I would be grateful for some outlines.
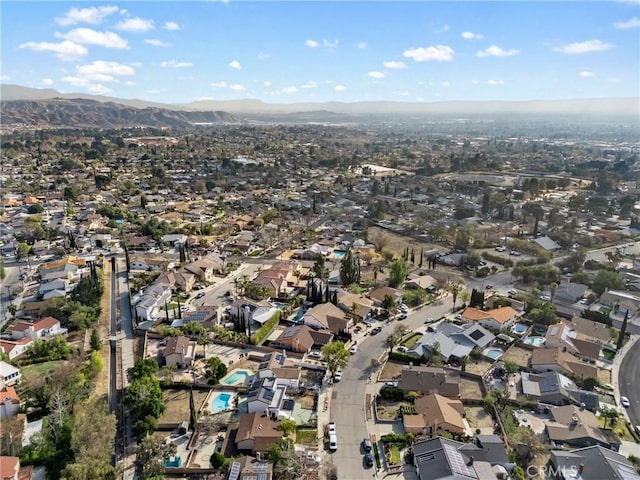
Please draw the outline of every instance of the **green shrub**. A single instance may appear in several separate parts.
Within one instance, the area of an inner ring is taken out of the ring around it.
[[[392,387],[382,387],[380,391],[380,396],[384,399],[399,401],[404,399],[404,391],[398,388]]]
[[[260,345],[266,338],[271,332],[279,322],[281,318],[281,311],[277,310],[272,317],[259,328],[256,332],[252,334],[250,339],[250,343],[254,345]]]
[[[408,363],[412,362],[415,366],[421,363],[421,357],[414,354],[404,353],[395,351],[389,352],[389,359],[408,364]]]

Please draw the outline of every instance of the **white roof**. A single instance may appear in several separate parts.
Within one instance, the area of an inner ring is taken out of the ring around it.
[[[17,372],[19,372],[19,369],[10,364],[3,361],[0,361],[0,374],[2,377],[6,377]]]

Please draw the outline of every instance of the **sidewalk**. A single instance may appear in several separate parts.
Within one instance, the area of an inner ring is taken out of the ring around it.
[[[620,396],[618,381],[619,373],[619,369],[621,364],[624,357],[640,338],[640,336],[636,335],[631,335],[631,337],[627,343],[623,346],[622,351],[615,355],[612,365],[611,384],[614,389],[613,394],[617,404],[619,404]],[[626,409],[622,409],[626,421],[629,421],[628,415]]]

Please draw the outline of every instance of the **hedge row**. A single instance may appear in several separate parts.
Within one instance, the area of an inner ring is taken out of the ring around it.
[[[402,352],[393,351],[389,353],[389,359],[408,364],[411,362],[415,365],[421,363],[422,358],[416,355]]]
[[[255,332],[251,335],[250,339],[250,343],[254,345],[260,345],[267,337],[272,331],[279,322],[282,315],[281,311],[278,310],[276,313]]]

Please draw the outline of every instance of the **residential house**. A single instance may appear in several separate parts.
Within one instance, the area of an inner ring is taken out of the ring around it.
[[[135,250],[147,250],[153,248],[157,248],[158,244],[151,236],[146,236],[128,235],[126,240],[127,248]]]
[[[20,480],[20,470],[21,470],[19,457],[13,456],[0,456],[0,480]]]
[[[624,291],[612,290],[608,290],[601,295],[598,301],[600,304],[612,309],[613,313],[620,313],[622,316],[627,310],[629,313],[629,318],[634,318],[640,310],[640,296]]]
[[[569,353],[566,347],[558,347],[554,348],[537,348],[533,350],[529,363],[533,372],[540,373],[550,371],[556,371],[560,373],[582,379],[591,378],[598,378],[598,367],[584,362]]]
[[[177,248],[177,247],[186,245],[188,237],[183,234],[167,234],[162,236],[162,242],[168,245],[173,248]]]
[[[285,409],[286,393],[286,386],[278,384],[277,379],[272,377],[255,378],[252,383],[247,396],[248,413],[262,413],[270,415],[275,419],[279,418],[282,416],[289,418],[292,412]]]
[[[418,276],[408,279],[405,283],[405,288],[410,290],[423,289],[429,293],[433,293],[437,292],[439,283],[435,278],[429,275],[421,275],[423,276]]]
[[[521,381],[523,394],[529,399],[543,404],[560,405],[577,404],[595,412],[599,406],[599,399],[597,394],[578,389],[577,385],[569,378],[555,371],[548,372],[537,374],[525,372],[521,372]]]
[[[67,335],[68,329],[66,328],[62,328],[59,320],[53,317],[49,316],[32,323],[33,322],[18,321],[14,326],[11,333],[12,339],[19,340],[26,337],[33,340],[53,338],[56,335]]]
[[[133,271],[151,271],[160,272],[170,270],[175,266],[175,262],[162,257],[154,257],[138,255],[130,256],[130,269]]]
[[[184,368],[189,366],[193,363],[195,356],[196,342],[192,342],[188,337],[181,336],[167,338],[163,354],[166,366],[175,366],[179,368]]]
[[[426,395],[431,394],[437,394],[451,398],[460,398],[460,374],[457,370],[440,367],[411,366],[403,368],[399,384],[399,388],[406,391],[415,391]]]
[[[440,431],[445,431],[455,434],[463,435],[465,431],[464,416],[464,408],[460,399],[444,397],[438,394],[429,395],[417,397],[414,401],[417,414],[403,414],[403,424],[407,433],[413,433],[417,435],[426,435],[431,436],[438,435]]]
[[[430,355],[432,346],[437,343],[439,346],[441,356],[445,361],[458,360],[469,355],[474,348],[483,349],[493,342],[496,337],[492,333],[482,326],[474,323],[470,323],[460,326],[450,323],[445,322],[438,325],[435,331],[426,331],[420,339],[412,347],[411,352],[415,353],[420,356],[425,355]]]
[[[330,330],[315,330],[311,329],[310,333],[314,341],[314,345],[321,347],[332,342],[334,335]]]
[[[21,377],[21,373],[19,369],[10,364],[0,360],[0,388],[7,386],[12,386],[20,383]]]
[[[568,303],[573,303],[577,302],[585,296],[589,287],[587,285],[579,283],[561,283],[556,287],[553,298],[554,303],[556,301]]]
[[[273,475],[273,464],[255,458],[250,456],[243,456],[232,461],[229,468],[229,475],[228,480],[271,480]]]
[[[478,323],[490,329],[495,330],[502,331],[508,328],[517,321],[518,313],[513,307],[506,306],[485,311],[472,307],[466,308],[461,314],[461,319],[466,322],[473,322]]]
[[[345,330],[349,327],[351,323],[350,319],[346,318],[343,311],[339,308],[331,303],[323,303],[315,306],[305,312],[303,318],[303,323],[315,329],[329,330],[335,334],[339,334],[340,332]]]
[[[271,346],[278,348],[283,348],[294,352],[303,353],[308,353],[312,348],[315,343],[314,339],[310,333],[314,331],[308,325],[297,325],[286,328],[282,333],[275,341],[271,342]]]
[[[594,413],[574,405],[561,406],[550,408],[551,420],[545,423],[545,431],[550,441],[558,447],[568,446],[574,448],[581,448],[595,445],[599,445],[613,450],[618,451],[621,444],[619,437],[611,430],[605,430],[601,428],[598,420]]]
[[[273,420],[270,416],[260,412],[254,412],[243,415],[238,425],[237,432],[235,437],[237,449],[242,451],[257,452],[263,453],[267,451],[269,445],[281,439],[283,435],[282,431],[278,429],[279,423]]]
[[[301,369],[299,364],[295,364],[286,356],[286,352],[283,350],[280,352],[273,352],[264,355],[259,365],[256,378],[273,378],[278,386],[283,386],[288,389],[299,390],[301,383]]]
[[[209,328],[218,324],[218,306],[196,306],[194,310],[189,310],[181,313],[183,324],[191,322],[197,323]]]
[[[385,286],[386,287],[381,287],[375,288],[366,295],[373,301],[374,306],[380,307],[384,301],[386,296],[389,295],[397,305],[402,303],[402,291],[397,289]]]
[[[213,282],[215,278],[215,274],[223,274],[225,270],[225,261],[217,255],[211,254],[203,258],[187,264],[183,268],[190,273],[194,274],[199,280],[209,283]]]
[[[362,295],[347,293],[337,293],[337,305],[344,311],[357,321],[366,321],[370,319],[372,310],[373,302]]]
[[[44,282],[39,285],[37,297],[40,299],[45,300],[49,298],[65,298],[69,292],[70,292],[75,288],[75,284],[71,283],[67,278],[57,278]]]
[[[13,386],[5,386],[0,390],[0,418],[10,418],[16,416],[20,407],[20,399]]]
[[[0,340],[0,348],[8,355],[10,360],[17,358],[25,353],[28,348],[33,344],[33,339],[26,337],[16,341]]]
[[[569,322],[570,327],[576,334],[576,338],[594,341],[597,343],[606,344],[611,344],[611,330],[608,325],[574,315],[573,317]]]
[[[552,450],[549,464],[556,473],[555,477],[559,480],[578,480],[640,480],[640,476],[626,457],[607,448],[598,445],[571,450]]]
[[[535,238],[531,241],[541,248],[549,251],[553,251],[558,250],[562,248],[559,244],[549,237],[547,236],[543,236]]]
[[[596,342],[589,340],[577,338],[577,334],[568,323],[560,323],[555,325],[549,326],[545,335],[545,348],[562,348],[571,353],[578,358],[593,363],[599,359],[602,345]]]
[[[155,283],[140,293],[134,301],[137,316],[141,319],[146,320],[155,320],[159,317],[161,310],[165,304],[170,302],[172,293],[170,288],[163,284]]]
[[[173,271],[162,272],[154,283],[157,284],[165,285],[172,290],[186,292],[190,292],[195,284],[196,275],[181,270]]]
[[[289,286],[295,286],[298,282],[298,278],[295,274],[299,267],[299,263],[294,261],[288,262],[283,261],[274,263],[269,269],[261,270],[252,282],[254,285],[264,287],[268,289],[271,297],[279,297],[283,293],[287,292]]]
[[[84,275],[89,273],[89,269],[86,266],[86,259],[74,256],[68,256],[60,260],[41,264],[38,268],[42,281],[42,283],[64,278],[71,282],[78,281]]]
[[[444,438],[438,437],[412,444],[413,462],[419,480],[449,480],[478,479],[485,480],[503,478],[508,478],[516,465],[509,462],[507,453],[503,442],[496,435],[477,435],[473,443],[467,444]]]

